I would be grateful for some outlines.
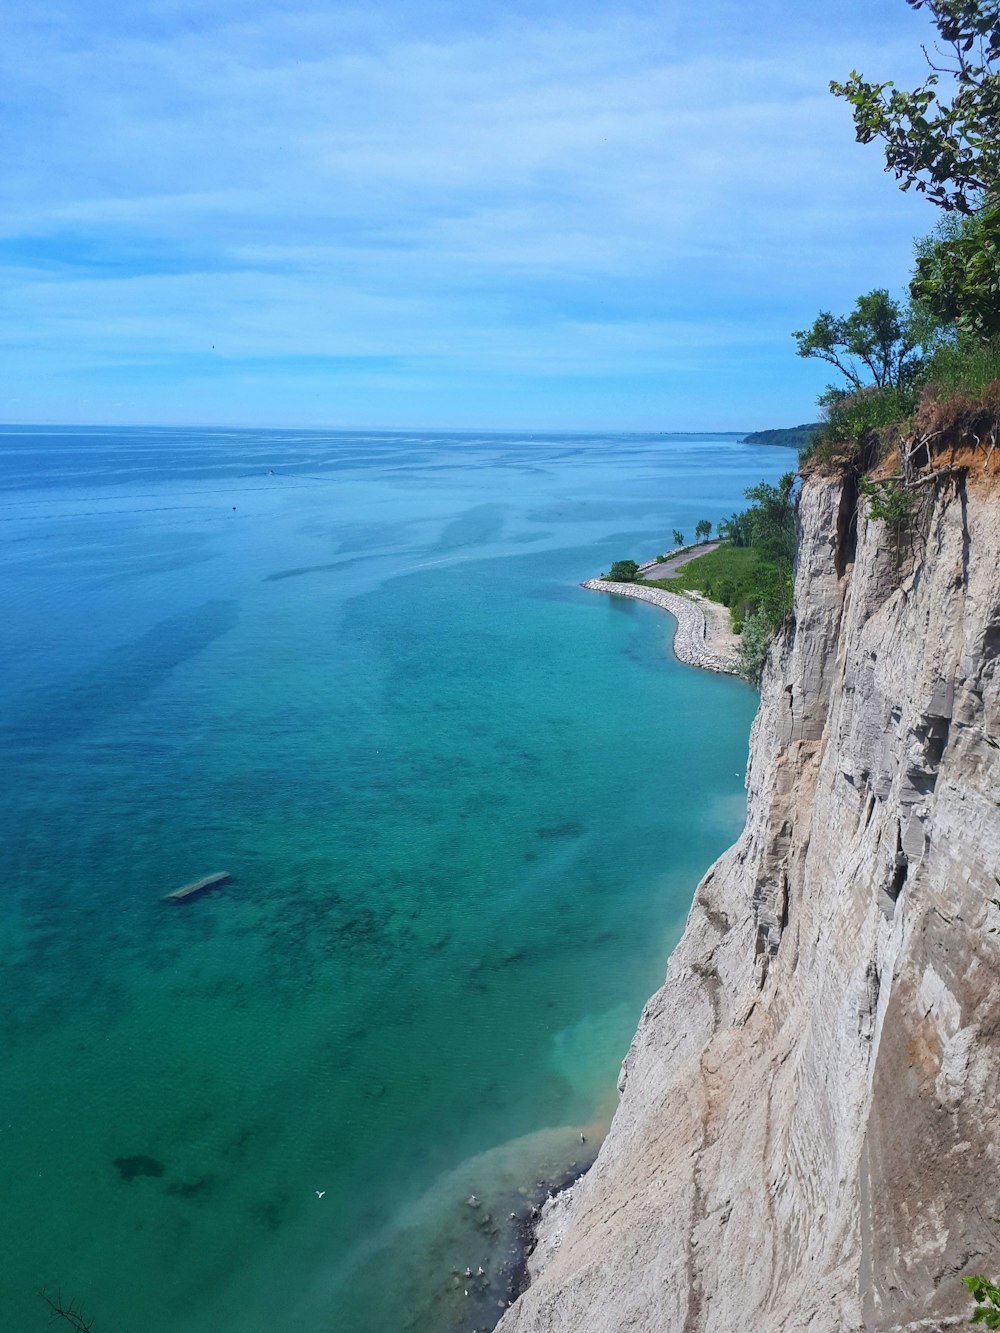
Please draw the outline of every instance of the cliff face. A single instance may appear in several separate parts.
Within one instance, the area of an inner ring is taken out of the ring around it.
[[[883,523],[853,519],[854,499],[840,480],[813,479],[802,489],[794,624],[771,654],[751,742],[748,827],[699,885],[684,937],[670,959],[665,986],[648,1002],[622,1070],[620,1106],[596,1164],[542,1229],[542,1271],[498,1326],[503,1333],[692,1333],[696,1330],[935,1330],[967,1323],[971,1305],[959,1279],[968,1272],[1000,1273],[1000,1116],[1000,939],[994,875],[1000,872],[1000,753],[986,739],[1000,734],[1000,512],[993,485],[973,473],[929,487],[917,530],[898,547]]]

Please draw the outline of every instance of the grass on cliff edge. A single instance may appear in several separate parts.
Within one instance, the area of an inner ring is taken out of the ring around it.
[[[756,603],[762,559],[759,551],[752,547],[737,547],[724,543],[712,551],[694,558],[682,566],[673,577],[659,580],[646,578],[645,583],[675,593],[695,591],[730,608],[735,625],[744,618],[741,609]]]

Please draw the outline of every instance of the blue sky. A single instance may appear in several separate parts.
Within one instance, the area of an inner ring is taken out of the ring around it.
[[[811,420],[824,369],[795,357],[789,331],[809,324],[819,308],[844,309],[874,285],[903,291],[915,237],[932,229],[935,210],[884,175],[880,148],[855,145],[849,109],[826,89],[854,67],[873,77],[920,81],[928,22],[900,0],[713,0],[591,5],[588,0],[334,5],[40,0],[8,11],[0,36],[3,137],[0,228],[0,421],[585,429],[746,429]]]

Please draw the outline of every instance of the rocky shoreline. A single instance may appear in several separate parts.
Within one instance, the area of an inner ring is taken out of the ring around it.
[[[713,619],[709,620],[702,606],[715,606],[701,598],[683,596],[639,583],[621,583],[598,579],[591,579],[580,584],[583,588],[644,601],[667,611],[676,618],[677,626],[673,641],[673,653],[682,663],[723,674],[738,674],[738,664],[735,654],[717,645],[719,631]]]

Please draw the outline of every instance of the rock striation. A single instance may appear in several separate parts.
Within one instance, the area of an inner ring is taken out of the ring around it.
[[[1000,509],[993,483],[970,471],[922,488],[923,511],[902,535],[857,514],[851,482],[821,477],[806,482],[797,505],[800,536],[793,617],[771,651],[751,740],[746,831],[703,878],[662,989],[648,1003],[621,1071],[621,1103],[595,1165],[546,1223],[531,1286],[499,1322],[500,1333],[649,1333],[938,1330],[967,1325],[972,1304],[959,1279],[968,1272],[1000,1273],[1000,1115],[1000,939],[994,875],[1000,874],[1000,700]]]

